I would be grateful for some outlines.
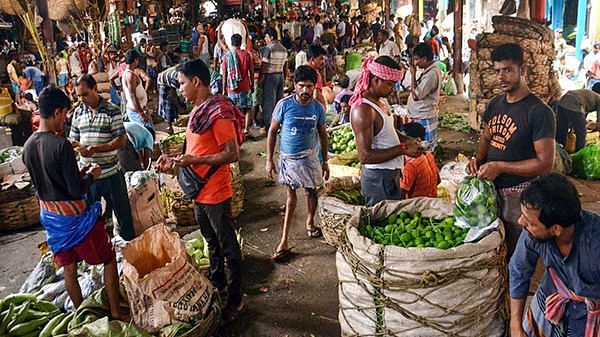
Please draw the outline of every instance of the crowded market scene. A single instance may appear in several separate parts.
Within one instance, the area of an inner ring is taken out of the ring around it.
[[[0,337],[70,337],[397,336],[600,337],[600,0],[0,0]]]

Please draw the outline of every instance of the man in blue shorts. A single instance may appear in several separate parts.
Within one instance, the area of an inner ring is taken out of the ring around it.
[[[317,189],[329,176],[329,168],[327,164],[327,152],[323,151],[323,157],[320,163],[317,153],[318,139],[322,149],[328,149],[328,144],[326,118],[323,106],[313,99],[314,92],[317,80],[317,73],[311,66],[300,66],[295,70],[294,77],[295,93],[279,101],[275,108],[268,135],[268,140],[266,170],[270,180],[276,172],[273,156],[277,139],[277,134],[280,130],[280,145],[279,182],[287,187],[287,195],[286,208],[282,238],[272,259],[277,262],[289,258],[290,250],[288,243],[288,236],[289,230],[297,202],[296,190],[302,187],[305,191],[308,208],[308,214],[306,225],[308,236],[312,238],[321,237],[321,230],[314,226],[314,218],[318,202]]]

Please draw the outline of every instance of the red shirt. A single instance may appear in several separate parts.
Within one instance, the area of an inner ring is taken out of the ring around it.
[[[188,125],[186,132],[186,154],[190,154],[194,156],[202,156],[214,154],[222,151],[224,144],[230,141],[236,141],[236,134],[234,122],[231,120],[220,119],[213,123],[210,129],[201,134],[193,133]],[[223,202],[232,197],[231,175],[229,163],[220,167],[210,178],[204,187],[194,201],[198,203],[214,205]],[[201,178],[205,178],[211,166],[203,163],[198,165],[192,165],[192,170]],[[192,110],[192,115],[196,112]]]
[[[251,91],[252,86],[253,82],[249,75],[250,71],[254,69],[254,65],[252,57],[248,52],[244,50],[238,49],[236,52],[237,57],[241,75],[241,80],[238,84],[238,88],[235,90],[230,90],[228,87],[228,93],[242,93]],[[227,69],[227,57],[225,56],[221,65],[223,75]],[[227,79],[223,79],[224,81]]]
[[[402,178],[400,184],[400,188],[407,191],[407,198],[426,197],[437,198],[437,189],[439,174],[435,159],[431,152],[426,152],[425,154],[418,157],[417,158],[405,157],[405,164],[402,173]]]
[[[315,84],[315,88],[320,89],[322,89],[324,85],[320,71],[320,70],[315,68],[311,66],[316,72],[317,74],[317,82]]]
[[[432,37],[434,38],[430,38],[428,42],[430,45],[432,47],[434,56],[439,56],[440,52],[440,45],[438,40],[436,39],[438,38]]]

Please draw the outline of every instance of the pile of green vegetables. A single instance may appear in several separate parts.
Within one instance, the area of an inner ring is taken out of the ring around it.
[[[10,149],[5,149],[0,151],[0,164],[8,162],[13,160],[14,158],[21,157],[22,153],[22,149],[18,148],[8,148]]]
[[[345,190],[335,191],[330,193],[328,195],[336,198],[340,200],[346,204],[355,205],[366,205],[366,202],[362,193],[360,189],[355,189],[353,190]]]
[[[474,132],[464,115],[453,113],[446,113],[442,114],[439,114],[439,127],[443,129],[448,129],[466,133],[470,133]]]
[[[183,143],[185,140],[185,133],[181,132],[183,133],[174,134],[167,137],[161,140],[160,143],[163,145],[172,144]]]
[[[199,236],[184,240],[185,249],[187,254],[191,257],[198,267],[203,268],[207,268],[210,266],[209,253],[209,249],[208,245],[206,241],[203,237]],[[236,231],[236,238],[240,246],[244,245],[243,244],[243,240],[241,234],[241,228]]]
[[[350,127],[344,127],[331,132],[329,139],[331,152],[335,154],[340,154],[349,152],[353,151],[357,149],[355,141],[354,136]]]
[[[443,219],[425,218],[418,211],[411,214],[404,211],[399,214],[391,214],[385,220],[385,222],[374,226],[368,225],[359,227],[359,231],[362,235],[371,239],[376,243],[384,245],[393,245],[406,248],[417,247],[432,247],[445,250],[463,244],[468,230],[455,226],[455,217],[447,217]]]
[[[74,313],[66,314],[61,312],[58,307],[49,302],[37,299],[36,294],[19,293],[10,295],[0,301],[0,336],[8,335],[15,337],[35,337],[66,336],[68,324],[74,318]]]
[[[474,176],[468,176],[463,179],[457,188],[455,197],[454,214],[456,217],[464,221],[469,225],[475,227],[485,227],[498,218],[498,208],[496,198],[496,194],[493,182],[486,180],[480,179]]]

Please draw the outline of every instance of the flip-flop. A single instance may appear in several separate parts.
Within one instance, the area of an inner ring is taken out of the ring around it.
[[[309,238],[318,238],[322,236],[322,232],[320,228],[314,227],[311,229],[307,229],[307,234]]]
[[[287,259],[291,256],[291,251],[293,247],[291,247],[289,248],[277,251],[270,257],[270,259],[276,262],[280,262]]]

